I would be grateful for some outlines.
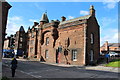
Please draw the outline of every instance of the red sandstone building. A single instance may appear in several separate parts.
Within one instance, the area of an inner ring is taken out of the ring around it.
[[[93,6],[91,6],[90,9],[90,14],[85,16],[79,17],[74,19],[66,20],[67,19],[63,16],[61,21],[57,20],[51,20],[51,22],[49,22],[49,20],[47,16],[47,13],[44,13],[41,18],[40,23],[35,22],[32,28],[30,29],[29,27],[27,34],[27,48],[28,58],[33,59],[33,58],[50,63],[59,63],[77,65],[86,65],[97,61],[99,57],[100,45],[100,33],[99,26],[97,20],[95,16],[95,10]]]
[[[14,36],[15,41],[14,46],[15,44],[14,49],[16,53],[17,51],[17,56],[21,56],[26,55],[26,51],[27,43],[26,39],[27,37],[24,29],[22,25],[19,30],[19,32],[18,30]]]

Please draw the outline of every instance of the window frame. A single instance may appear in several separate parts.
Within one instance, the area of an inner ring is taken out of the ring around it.
[[[94,34],[92,32],[90,35],[90,43],[93,44],[94,44]]]
[[[73,51],[72,49],[72,59],[73,61],[77,61],[77,56],[78,52],[75,48]]]
[[[49,37],[46,37],[46,43],[44,44],[49,45]]]
[[[49,54],[48,50],[45,50],[45,58],[48,59],[48,52]]]
[[[32,39],[34,36],[34,32],[32,32],[31,35]]]
[[[19,45],[19,48],[22,48],[23,46],[21,42]]]
[[[21,36],[20,38],[20,42],[23,42],[23,38]]]
[[[90,50],[90,60],[91,62],[94,61],[94,51],[92,50]]]
[[[34,40],[31,40],[31,45],[34,45]]]
[[[33,53],[33,47],[30,48],[30,53]]]

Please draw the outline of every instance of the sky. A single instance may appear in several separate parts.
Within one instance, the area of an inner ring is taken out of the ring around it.
[[[8,17],[7,28],[6,33],[7,31],[8,37],[10,34],[14,34],[19,30],[20,26],[24,26],[25,31],[27,31],[29,26],[31,27],[33,26],[33,22],[39,22],[43,13],[45,13],[47,10],[47,14],[50,22],[52,20],[57,20],[57,19],[61,21],[61,17],[64,16],[68,19],[66,20],[72,19],[86,15],[90,14],[89,13],[89,11],[90,5],[94,5],[94,7],[96,11],[96,16],[98,23],[100,27],[100,41],[101,47],[105,41],[107,41],[111,43],[117,43],[118,41],[118,3],[116,2],[9,2],[12,7],[11,8],[9,11]]]

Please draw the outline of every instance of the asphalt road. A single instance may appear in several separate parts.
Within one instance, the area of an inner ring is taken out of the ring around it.
[[[83,68],[79,67],[65,67],[50,65],[38,62],[32,61],[18,61],[18,65],[16,75],[17,78],[118,78],[118,73],[103,71],[91,70],[87,70]],[[4,59],[2,60],[3,64],[2,73],[3,73],[2,75],[4,76],[11,77],[10,66],[10,62],[12,61]]]

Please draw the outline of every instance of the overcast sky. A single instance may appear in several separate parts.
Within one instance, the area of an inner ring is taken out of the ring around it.
[[[55,19],[61,20],[61,16],[65,16],[67,19],[67,20],[83,16],[89,14],[89,11],[90,5],[94,5],[94,7],[96,11],[96,17],[100,26],[100,34],[101,46],[105,41],[109,41],[111,43],[117,43],[118,41],[118,3],[116,2],[9,2],[12,6],[12,7],[9,11],[8,20],[7,29],[7,33],[8,35],[12,34],[16,34],[14,33],[19,30],[20,26],[24,26],[26,32],[29,26],[32,27],[34,21],[35,21],[39,22],[43,13],[46,11],[47,11],[47,14],[50,21],[53,20],[57,20]]]

